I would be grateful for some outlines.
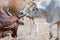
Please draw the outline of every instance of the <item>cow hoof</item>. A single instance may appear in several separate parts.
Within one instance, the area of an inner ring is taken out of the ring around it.
[[[51,39],[53,37],[51,33],[49,33],[50,37],[49,39]]]
[[[57,40],[59,40],[59,38],[54,39]]]

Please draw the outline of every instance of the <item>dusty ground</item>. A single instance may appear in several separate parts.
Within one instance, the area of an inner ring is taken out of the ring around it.
[[[15,39],[13,39],[9,36],[5,38],[1,39],[0,40],[49,40],[49,25],[46,21],[47,20],[36,18],[38,19],[34,19],[38,22],[38,26],[36,24],[32,26],[31,26],[30,22],[28,18],[25,18],[24,23],[26,24],[22,26],[22,25],[19,26],[17,34],[19,36]],[[56,33],[57,25],[54,25],[52,28],[52,33],[54,37],[51,39],[50,40],[55,40],[56,36]],[[38,27],[38,31],[37,28],[37,26]]]
[[[40,18],[34,19],[38,22],[38,26],[36,24],[32,26],[30,23],[29,19],[27,18],[25,18],[24,23],[25,23],[22,27],[22,25],[19,26],[18,31],[17,33],[18,37],[14,39],[10,36],[0,39],[1,40],[49,40],[49,25],[46,21],[45,19],[38,19]],[[56,32],[57,28],[57,25],[53,25],[52,28],[52,33],[54,37],[50,40],[55,40],[57,31]],[[38,27],[38,31],[37,28],[37,26]],[[1,1],[2,0],[0,0],[0,1]]]

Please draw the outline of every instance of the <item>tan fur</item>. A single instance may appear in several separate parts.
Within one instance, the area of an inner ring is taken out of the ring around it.
[[[5,7],[8,8],[9,8],[9,12],[13,14],[15,16],[21,15],[20,14],[20,12],[23,8],[24,10],[24,8],[27,3],[25,0],[0,0],[0,6],[4,7],[5,9]]]

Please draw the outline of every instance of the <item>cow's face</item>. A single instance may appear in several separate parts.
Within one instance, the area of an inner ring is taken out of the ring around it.
[[[35,5],[32,4],[30,5],[29,6],[24,9],[26,9],[25,14],[26,12],[27,16],[33,18],[33,16],[37,16],[37,12],[38,10]],[[24,13],[24,12],[23,11],[23,13]]]
[[[25,4],[25,7],[19,12],[23,13],[23,16],[25,14],[26,15],[28,11],[28,10],[31,6],[32,5],[28,2],[29,3]]]
[[[25,14],[28,12],[29,17],[30,16],[35,13],[36,15],[39,8],[40,9],[45,9],[46,7],[47,4],[48,6],[47,2],[43,1],[44,2],[39,2],[29,1],[33,4],[31,5],[24,5],[26,6],[23,11],[20,11]]]
[[[19,18],[25,15],[25,14],[20,11],[23,10],[25,6],[26,3],[25,0],[18,0],[12,1],[14,0],[10,1],[9,0],[8,11],[8,12],[12,14],[13,16],[17,16]]]

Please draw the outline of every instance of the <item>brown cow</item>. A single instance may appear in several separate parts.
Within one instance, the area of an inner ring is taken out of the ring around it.
[[[0,11],[0,32],[1,34],[0,37],[5,37],[4,32],[7,31],[11,30],[13,33],[12,32],[12,37],[16,37],[17,35],[17,29],[19,24],[24,25],[24,23],[20,21],[19,20],[17,17],[13,16],[4,15],[6,14]],[[1,32],[2,32],[3,33],[1,33]]]
[[[23,15],[23,13],[20,12],[21,10],[24,9],[26,2],[25,0],[7,0],[7,1],[3,0],[3,1],[0,0],[0,6],[2,6],[4,11],[6,11],[4,12],[5,15],[2,14],[2,12],[0,13],[1,14],[1,17],[0,17],[0,27],[3,28],[3,30],[1,29],[2,31],[4,31],[4,29],[8,29],[11,30],[14,29],[13,31],[15,30],[15,26],[14,25],[16,25],[16,27],[18,28],[18,23],[19,23],[19,20],[16,20],[22,16],[24,16],[25,14]],[[8,16],[5,14],[5,12],[9,14],[9,13],[12,14],[12,16]],[[23,24],[22,22],[20,22],[21,23]],[[1,17],[3,17],[2,19]],[[13,26],[11,26],[12,24]],[[11,29],[9,29],[10,27]],[[18,18],[15,18],[18,17]],[[17,16],[15,17],[15,16]],[[12,28],[11,27],[12,27]],[[15,31],[16,32],[16,31]],[[14,33],[14,32],[13,33]]]

